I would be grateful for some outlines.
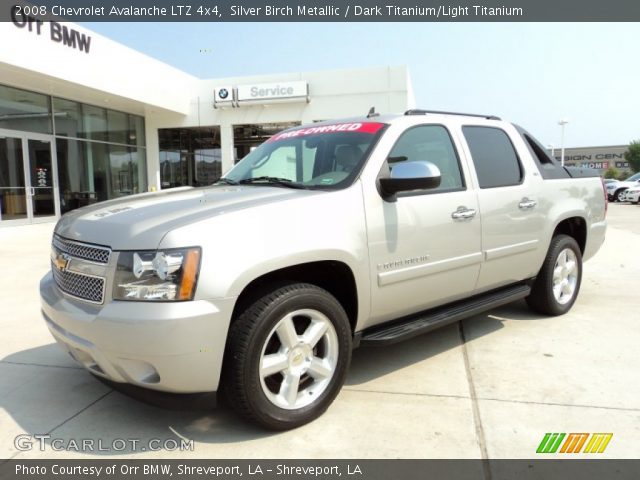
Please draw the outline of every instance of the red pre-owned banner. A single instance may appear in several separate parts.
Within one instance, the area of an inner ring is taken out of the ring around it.
[[[302,136],[318,134],[341,132],[355,132],[373,134],[377,133],[384,125],[383,123],[375,122],[356,122],[352,123],[344,123],[327,125],[315,126],[288,131],[275,135],[268,140],[268,142],[272,142]]]

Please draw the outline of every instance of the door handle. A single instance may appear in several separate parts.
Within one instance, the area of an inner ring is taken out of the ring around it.
[[[536,200],[531,200],[526,197],[524,198],[523,198],[519,204],[519,208],[522,209],[529,209],[534,208],[537,204]]]
[[[27,195],[32,197],[35,196],[35,188],[33,187],[28,187],[28,190]]]
[[[451,217],[456,220],[473,218],[476,214],[476,210],[474,209],[469,209],[463,206],[459,206],[458,209],[451,214]]]

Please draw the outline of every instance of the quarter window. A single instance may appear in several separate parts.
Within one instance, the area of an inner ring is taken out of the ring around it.
[[[463,133],[468,144],[478,177],[480,188],[490,188],[515,185],[521,184],[522,178],[522,171],[518,157],[508,136],[503,130],[492,127],[468,126],[463,128]]]

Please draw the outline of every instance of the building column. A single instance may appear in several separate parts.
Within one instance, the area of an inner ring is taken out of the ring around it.
[[[233,167],[234,163],[234,145],[233,126],[229,124],[222,124],[220,127],[221,160],[222,164],[221,166],[223,175]]]
[[[145,120],[146,155],[147,177],[147,191],[155,191],[160,190],[161,186],[160,179],[159,144],[158,129],[151,121],[150,123],[148,116]]]

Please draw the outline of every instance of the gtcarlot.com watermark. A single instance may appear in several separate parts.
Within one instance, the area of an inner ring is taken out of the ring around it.
[[[119,452],[172,451],[194,451],[194,441],[182,438],[176,439],[171,438],[165,439],[153,438],[144,440],[133,438],[118,438],[111,440],[85,438],[79,439],[57,438],[47,434],[22,434],[15,437],[13,446],[20,451],[30,451],[34,450],[45,451],[49,450],[58,451],[91,452]]]

